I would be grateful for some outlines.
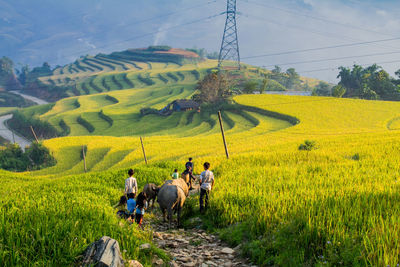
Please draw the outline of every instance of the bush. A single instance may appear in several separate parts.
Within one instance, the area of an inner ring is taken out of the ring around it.
[[[26,138],[30,140],[34,140],[34,137],[29,126],[33,127],[36,134],[39,139],[46,139],[53,138],[60,135],[63,135],[63,133],[58,132],[56,128],[52,126],[49,122],[40,120],[39,118],[33,117],[29,117],[23,113],[19,111],[15,111],[12,118],[8,122],[8,126],[15,131],[22,135]]]
[[[49,149],[44,146],[40,143],[33,143],[26,149],[25,153],[28,158],[29,158],[30,162],[29,166],[31,170],[36,170],[48,167],[53,166],[57,163],[56,162],[55,158],[51,155]]]
[[[113,119],[107,115],[105,114],[104,113],[102,109],[98,114],[99,114],[99,117],[108,122],[109,126],[111,127],[113,124]]]
[[[171,47],[170,46],[162,45],[158,45],[156,46],[149,46],[148,49],[150,51],[167,51],[171,50]]]
[[[140,110],[140,114],[143,116],[151,114],[159,114],[159,111],[157,109],[146,107],[147,108],[143,108]]]
[[[80,116],[77,118],[77,122],[87,129],[90,133],[94,132],[95,128],[94,127],[91,123],[84,119]]]
[[[265,89],[265,91],[285,91],[288,89],[278,82],[274,80],[268,79]]]
[[[302,145],[301,143],[298,149],[300,150],[309,151],[319,148],[318,147],[315,141],[310,140],[306,140]]]
[[[16,144],[11,144],[6,146],[6,149],[0,151],[0,168],[5,170],[12,171],[24,171],[28,169],[29,161],[28,157],[24,153],[20,147]]]
[[[149,77],[145,77],[139,74],[137,78],[138,78],[138,80],[147,85],[150,86],[154,85],[156,83]]]
[[[55,158],[51,155],[48,149],[39,143],[32,143],[23,153],[22,149],[16,144],[7,145],[5,149],[0,151],[0,168],[10,171],[18,171],[18,172],[30,170],[36,170],[47,167],[54,166],[56,162]]]

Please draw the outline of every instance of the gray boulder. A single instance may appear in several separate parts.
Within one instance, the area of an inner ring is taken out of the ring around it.
[[[120,252],[119,245],[117,241],[107,236],[103,236],[102,238],[94,242],[87,248],[83,254],[83,259],[79,265],[80,266],[88,266],[109,267],[124,267],[124,261]]]

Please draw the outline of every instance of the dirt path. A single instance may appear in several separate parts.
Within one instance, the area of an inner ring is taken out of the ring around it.
[[[8,128],[6,124],[6,121],[12,118],[13,115],[11,114],[7,114],[9,115],[0,116],[0,135],[5,139],[9,141],[11,142],[9,143],[14,143],[14,139],[16,144],[17,142],[24,151],[25,149],[25,147],[30,145],[31,143],[30,141],[25,138],[18,135],[14,133],[9,129]]]
[[[196,217],[189,219],[198,227],[190,229],[177,229],[175,219],[174,224],[170,231],[168,228],[168,223],[162,223],[161,214],[157,205],[152,210],[152,217],[148,222],[150,227],[153,231],[153,241],[158,247],[167,251],[171,256],[173,260],[169,264],[169,266],[199,267],[206,267],[223,266],[227,267],[236,266],[254,266],[239,256],[240,252],[240,246],[233,248],[228,247],[228,245],[223,243],[218,237],[203,230],[199,229],[202,223],[200,217]],[[152,266],[165,266],[161,259],[155,259]],[[190,195],[198,194],[198,190],[192,190]]]
[[[8,115],[0,116],[0,136],[7,140],[11,143],[16,143],[25,151],[25,147],[30,145],[31,143],[29,140],[21,136],[10,130],[7,126],[7,120],[11,119],[13,115],[11,114],[6,114]],[[35,103],[39,105],[46,104],[48,104],[48,102],[44,100],[28,95],[22,93],[18,91],[8,91],[11,93],[19,95],[26,99],[30,100]]]
[[[48,102],[44,100],[38,98],[30,95],[24,94],[19,91],[8,91],[11,93],[19,95],[26,99],[36,103],[36,104],[40,105],[44,104],[48,104]]]

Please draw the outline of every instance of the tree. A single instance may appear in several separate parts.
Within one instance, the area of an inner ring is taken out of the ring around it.
[[[23,85],[25,85],[27,81],[29,73],[30,72],[29,67],[28,65],[25,65],[21,67],[21,70],[17,71],[18,77],[19,82]]]
[[[255,93],[253,92],[256,91],[258,83],[254,81],[247,81],[245,85],[243,91],[247,94]]]
[[[294,68],[288,68],[286,72],[287,77],[285,86],[289,89],[292,89],[299,85],[301,81],[300,82],[300,77],[298,73],[296,72]]]
[[[263,80],[261,86],[260,84],[260,88],[259,90],[260,94],[262,94],[266,91],[269,80],[266,75]]]
[[[277,74],[281,73],[281,68],[277,65],[275,65],[273,70],[272,71],[273,74]]]
[[[313,95],[324,96],[330,96],[331,94],[331,87],[328,83],[324,82],[321,81],[315,88],[313,92]]]
[[[20,84],[16,78],[16,77],[14,73],[14,64],[12,60],[6,57],[2,57],[1,59],[0,57],[0,89],[1,87],[7,90],[18,90],[21,88]]]
[[[38,169],[46,167],[55,165],[56,161],[47,148],[40,143],[33,142],[28,148],[27,148],[25,153],[28,158],[30,159],[31,163],[31,169]]]
[[[196,88],[200,92],[192,97],[195,101],[202,103],[214,103],[221,102],[227,100],[230,95],[231,95],[230,84],[225,74],[218,72],[212,72],[205,76],[203,80],[199,81]]]
[[[332,96],[340,98],[346,93],[346,90],[342,85],[338,85],[332,88]]]
[[[358,65],[354,65],[352,69],[341,67],[339,69],[340,71],[338,77],[340,79],[339,85],[343,86],[346,91],[344,95],[346,97],[358,97],[366,99],[376,99],[380,98],[386,100],[400,100],[399,88],[398,85],[397,80],[390,77],[390,75],[379,66],[375,64],[371,65],[371,66],[364,68]],[[400,76],[400,70],[395,74]]]

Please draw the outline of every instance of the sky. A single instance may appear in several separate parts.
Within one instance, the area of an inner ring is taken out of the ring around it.
[[[148,0],[144,1],[132,0],[0,0],[0,56],[10,57],[15,62],[17,69],[26,63],[32,67],[48,62],[53,66],[70,63],[80,56],[88,54],[107,53],[158,44],[182,48],[204,48],[211,52],[219,51],[225,20],[226,0]],[[377,63],[392,75],[400,66],[400,0],[237,0],[237,22],[240,53],[243,62],[271,69],[277,64],[284,70],[293,67],[302,75],[335,82],[339,66],[366,65]]]

